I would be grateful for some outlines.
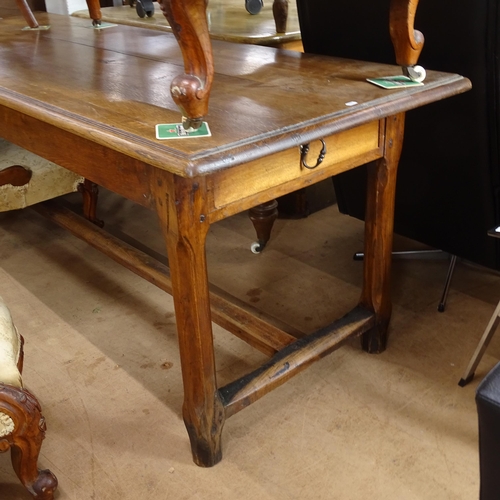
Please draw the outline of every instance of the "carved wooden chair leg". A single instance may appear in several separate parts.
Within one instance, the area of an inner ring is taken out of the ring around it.
[[[16,2],[24,18],[28,24],[30,28],[34,29],[39,27],[39,25],[31,10],[26,0],[16,0]]]
[[[79,184],[78,187],[79,192],[82,194],[83,202],[83,214],[85,218],[99,227],[103,227],[105,222],[97,218],[98,185],[92,182],[85,178],[84,182]]]
[[[386,145],[383,158],[369,164],[367,180],[367,196],[365,226],[365,247],[363,288],[360,304],[375,313],[376,321],[376,326],[362,335],[362,348],[366,351],[372,353],[379,353],[385,351],[387,340],[387,331],[392,309],[390,289],[391,259],[393,236],[395,194],[397,173],[404,132],[405,115],[403,113],[386,118],[385,141]]]
[[[101,24],[102,15],[101,13],[100,4],[99,0],[86,0],[87,6],[88,6],[89,14],[93,22],[92,25],[97,26]]]
[[[424,45],[424,35],[419,31],[414,29],[414,21],[419,0],[391,0],[390,7],[390,34],[396,57],[397,64],[401,65],[404,73],[412,79],[418,81],[423,81],[425,77],[425,70],[416,64]]]
[[[273,5],[273,14],[275,22],[276,28],[276,33],[286,33],[287,22],[288,16],[288,0],[274,0]]]
[[[21,482],[36,500],[52,500],[58,483],[56,477],[48,470],[39,470],[37,464],[42,442],[45,436],[46,426],[38,401],[30,392],[23,388],[21,372],[23,363],[23,341],[12,321],[9,310],[0,298],[0,452],[4,452],[10,449],[13,468]]]
[[[25,389],[21,389],[0,383],[0,415],[4,423],[4,432],[9,434],[0,438],[0,451],[6,451],[10,446],[12,464],[15,472],[21,482],[36,500],[52,500],[58,484],[56,477],[48,470],[39,470],[37,464],[42,443],[45,436],[46,425],[37,399]]]
[[[271,231],[274,223],[278,215],[278,203],[275,199],[259,205],[249,210],[249,217],[253,224],[257,235],[257,241],[250,246],[253,253],[260,253],[265,247],[270,238]]]
[[[167,19],[178,42],[183,56],[185,74],[174,76],[170,87],[172,98],[181,111],[184,129],[192,128],[196,129],[201,126],[208,112],[208,103],[213,80],[214,71],[212,49],[206,14],[207,0],[159,0],[159,4],[163,13]]]
[[[32,176],[32,172],[28,169],[23,166],[19,165],[13,165],[0,171],[0,186],[11,185],[17,187],[23,186],[29,182]]]

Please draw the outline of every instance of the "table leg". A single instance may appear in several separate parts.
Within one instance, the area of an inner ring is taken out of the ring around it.
[[[374,311],[376,319],[374,328],[363,334],[362,339],[362,348],[368,352],[378,353],[385,350],[387,339],[387,330],[391,314],[392,307],[390,295],[390,273],[391,269],[395,196],[397,169],[403,141],[404,129],[404,113],[386,118],[384,157],[368,166],[367,202],[365,222],[364,277],[363,291],[361,297],[361,304],[370,310]]]
[[[198,184],[189,179],[176,178],[167,174],[157,173],[155,190],[158,216],[166,239],[176,317],[184,390],[183,418],[189,435],[194,460],[197,465],[208,467],[213,466],[221,460],[221,434],[225,418],[224,409],[218,393],[216,377],[205,246],[209,225],[202,214],[204,198]],[[191,200],[188,204],[179,200]]]
[[[184,128],[199,128],[208,113],[208,103],[214,72],[211,41],[209,35],[206,13],[207,0],[160,0],[160,6],[162,11],[169,23],[181,49],[184,61],[185,73],[177,76],[172,80],[170,89],[174,101],[180,109],[183,115]]]

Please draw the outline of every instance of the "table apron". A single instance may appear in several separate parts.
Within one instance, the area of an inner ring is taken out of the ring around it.
[[[0,106],[0,137],[82,176],[97,184],[147,208],[154,210],[155,205],[150,188],[150,179],[152,167],[145,163],[102,145],[32,117],[11,109]]]
[[[210,221],[214,222],[274,198],[281,196],[382,157],[384,140],[385,120],[372,122],[323,138],[326,148],[326,157],[316,168],[308,169],[301,164],[301,152],[299,146],[233,168],[221,171],[209,176],[206,183],[207,195],[207,205],[210,209]],[[311,142],[306,164],[314,167],[322,146],[321,140]]]

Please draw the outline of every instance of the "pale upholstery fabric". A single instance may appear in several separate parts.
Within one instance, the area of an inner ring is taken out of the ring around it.
[[[22,388],[22,378],[17,366],[21,350],[21,340],[17,330],[12,320],[10,312],[0,296],[0,383]],[[10,434],[14,429],[14,423],[11,417],[0,411],[0,437]]]
[[[85,180],[76,174],[0,138],[0,170],[16,165],[20,165],[32,171],[32,177],[28,184],[21,186],[14,186],[10,185],[0,186],[0,212],[24,208],[31,205],[66,194],[77,191],[77,185]]]
[[[21,350],[21,340],[16,328],[12,320],[10,312],[0,296],[0,382],[17,387],[22,388],[22,378],[17,366]]]

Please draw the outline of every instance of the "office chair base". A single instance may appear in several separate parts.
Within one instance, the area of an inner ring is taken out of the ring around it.
[[[426,259],[449,258],[450,254],[438,249],[431,249],[427,250],[396,251],[392,253],[393,258],[398,259],[413,258]],[[438,307],[438,312],[444,312],[450,285],[454,270],[457,260],[457,256],[451,255],[450,265],[448,269],[444,288]],[[364,258],[364,252],[356,252],[353,256],[353,260],[358,261],[362,261]]]

